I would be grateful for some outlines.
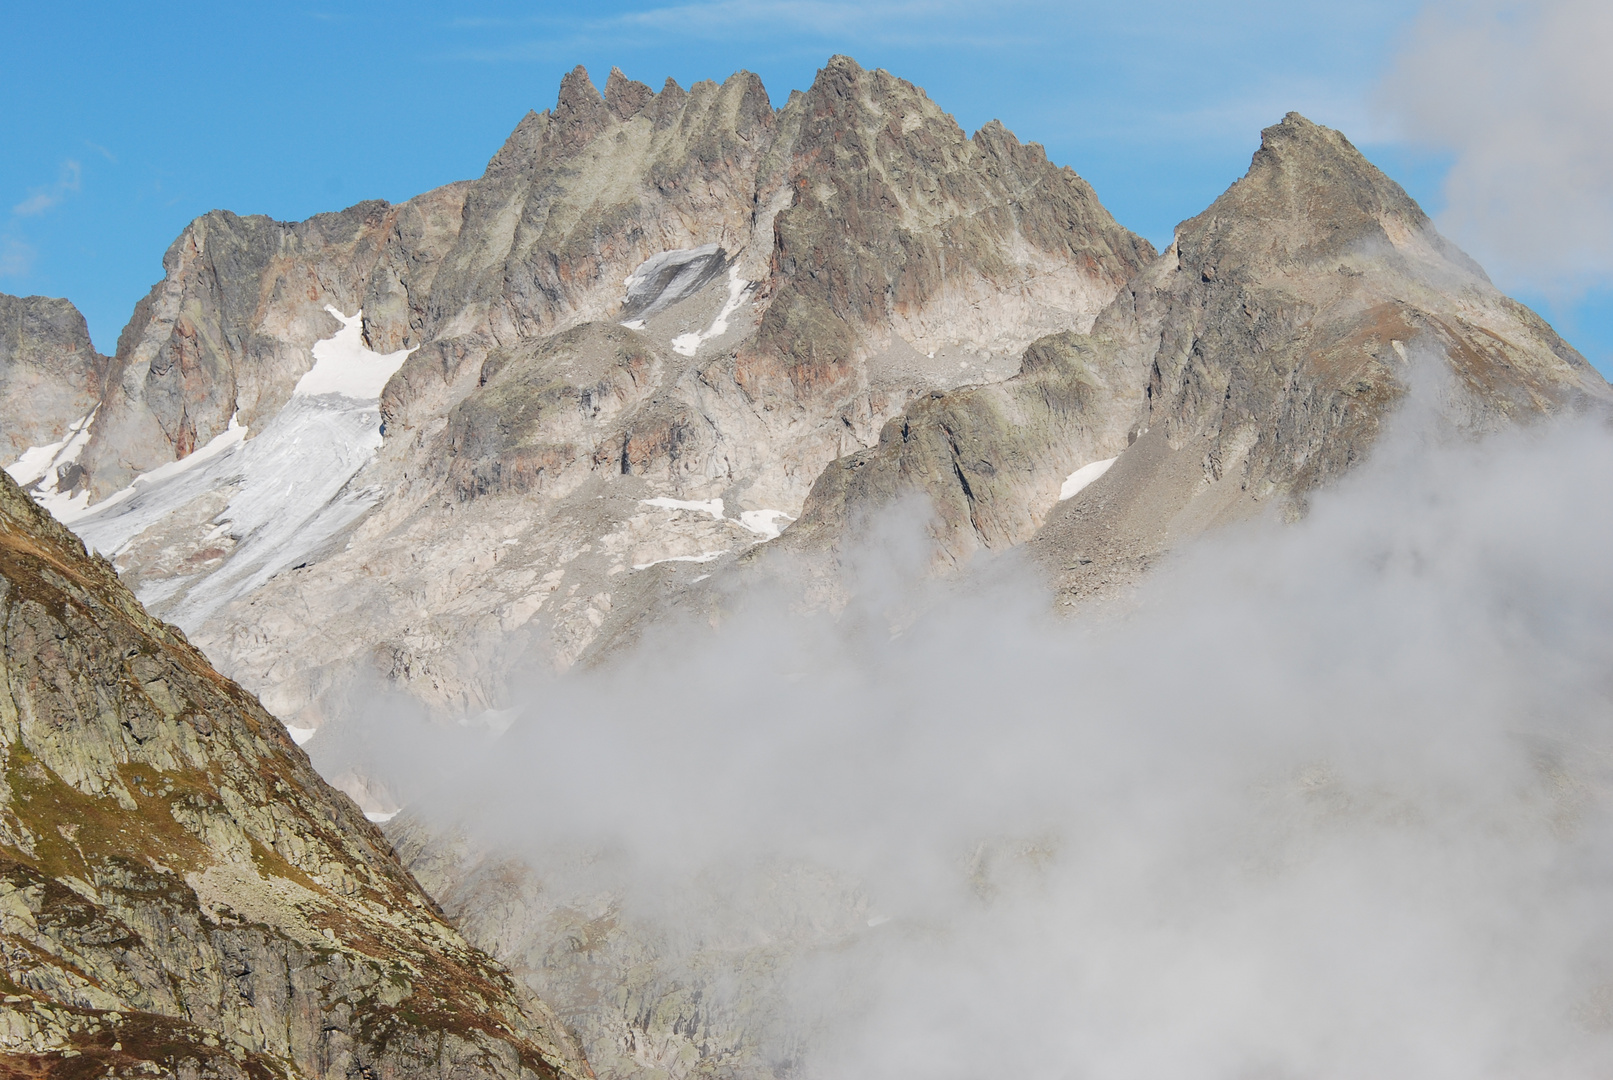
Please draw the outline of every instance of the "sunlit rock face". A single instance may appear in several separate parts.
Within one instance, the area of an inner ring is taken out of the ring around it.
[[[0,986],[0,1054],[19,1075],[330,1077],[361,1075],[557,1080],[587,1075],[587,1067],[550,1012],[446,924],[385,841],[348,798],[325,785],[279,723],[250,694],[218,674],[175,628],[149,617],[112,570],[4,477],[0,479],[0,866]]]
[[[1533,312],[1497,291],[1479,266],[1439,235],[1421,208],[1338,133],[1291,113],[1264,133],[1248,173],[1201,214],[1179,225],[1173,244],[1102,311],[1089,332],[1049,336],[1026,351],[1020,373],[1000,383],[924,396],[886,426],[876,446],[841,459],[821,474],[784,546],[800,551],[833,551],[872,509],[920,492],[935,509],[939,558],[954,566],[979,549],[1003,549],[1029,541],[1067,600],[1107,593],[1132,581],[1163,553],[1207,528],[1271,511],[1293,515],[1307,494],[1363,461],[1419,368],[1441,387],[1439,409],[1453,424],[1476,434],[1558,413],[1609,406],[1613,392],[1588,363]],[[1104,461],[1102,478],[1080,471]]]
[[[217,212],[194,221],[164,257],[166,273],[125,330],[69,484],[48,494],[157,611],[168,616],[293,725],[314,729],[335,715],[356,677],[398,687],[435,709],[470,717],[501,703],[503,673],[517,656],[562,669],[617,638],[620,629],[792,521],[827,463],[874,443],[882,424],[918,394],[1011,376],[1024,347],[1047,332],[1081,331],[1155,252],[1111,219],[1085,181],[993,123],[971,137],[912,84],[835,57],[811,86],[775,109],[755,75],[654,92],[613,72],[601,95],[580,68],[566,77],[553,110],[527,115],[481,176],[394,206],[373,202],[294,224]],[[375,395],[326,396],[298,391],[320,352],[354,335],[376,370],[406,354]],[[675,504],[715,500],[725,508],[714,515]],[[164,472],[201,454],[206,464]]]
[[[60,446],[20,464],[17,459],[31,448],[43,448],[66,442],[91,415],[102,398],[109,359],[94,351],[83,316],[66,300],[38,297],[21,298],[0,294],[0,450],[12,472],[20,472],[24,483],[39,479]]]

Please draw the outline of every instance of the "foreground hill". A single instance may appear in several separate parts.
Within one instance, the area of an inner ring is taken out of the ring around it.
[[[520,990],[497,964],[459,938],[352,801],[324,784],[278,722],[251,695],[217,673],[177,630],[149,617],[112,571],[4,477],[0,477],[0,769],[0,1076],[418,1077],[557,1078],[587,1076],[587,1067],[545,1007]]]

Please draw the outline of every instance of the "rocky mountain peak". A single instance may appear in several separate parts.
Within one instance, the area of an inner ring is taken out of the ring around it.
[[[25,298],[0,294],[0,444],[12,459],[29,448],[54,443],[75,423],[80,423],[94,411],[103,392],[110,359],[95,351],[83,315],[67,300],[35,296]]]
[[[608,77],[603,99],[619,120],[628,120],[635,116],[654,100],[656,94],[648,85],[628,79],[618,67],[613,67]]]
[[[575,150],[586,144],[610,122],[611,116],[605,100],[593,84],[584,66],[579,65],[562,78],[556,106],[552,113],[552,128],[558,145],[567,150]]]
[[[1296,112],[1289,112],[1282,121],[1263,130],[1261,145],[1252,158],[1249,170],[1206,210],[1177,228],[1177,246],[1184,265],[1204,271],[1210,278],[1231,273],[1247,259],[1334,260],[1378,245],[1402,246],[1414,236],[1438,237],[1428,217],[1400,186],[1370,162],[1340,132],[1312,122]],[[1455,260],[1482,278],[1482,271],[1443,240],[1432,240],[1445,258]]]

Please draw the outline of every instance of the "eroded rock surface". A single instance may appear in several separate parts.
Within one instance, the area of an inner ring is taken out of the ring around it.
[[[876,447],[842,458],[823,472],[783,547],[827,552],[838,548],[859,516],[917,491],[934,503],[938,548],[948,562],[1030,541],[1068,600],[1131,582],[1155,557],[1211,525],[1294,505],[1307,492],[1340,475],[1369,452],[1385,420],[1407,391],[1419,358],[1443,389],[1445,412],[1471,431],[1613,400],[1613,389],[1536,314],[1497,291],[1477,265],[1439,235],[1420,207],[1337,133],[1292,113],[1264,134],[1248,172],[1203,213],[1178,227],[1174,244],[1121,291],[1086,333],[1048,337],[1026,352],[1020,373],[1003,383],[924,396],[886,425]],[[1064,502],[1060,482],[1079,466],[1114,458],[1114,467]]]
[[[754,74],[656,92],[613,71],[602,95],[580,68],[565,77],[555,109],[525,117],[481,177],[394,206],[373,202],[294,224],[216,212],[195,221],[166,254],[165,274],[125,331],[67,499],[74,526],[103,546],[152,610],[175,618],[212,657],[294,725],[314,729],[346,708],[339,696],[357,680],[381,680],[443,711],[472,716],[501,702],[500,671],[514,656],[564,669],[632,620],[792,521],[825,464],[874,443],[883,424],[919,394],[1011,376],[1023,348],[1044,334],[1080,331],[1155,252],[1112,220],[1084,180],[994,123],[970,136],[913,85],[838,56],[776,111]],[[278,434],[318,343],[333,335],[362,309],[363,344],[376,355],[409,353],[376,402],[385,444],[341,450],[344,484],[329,503],[362,512],[315,515],[319,542],[263,564],[265,579],[220,607],[218,580],[247,580],[235,564],[302,506],[253,506],[252,440]],[[215,453],[231,456],[202,473],[184,464]],[[153,520],[126,536],[136,508]]]
[[[109,360],[94,351],[83,316],[69,301],[36,296],[24,298],[0,294],[0,443],[6,450],[8,463],[31,447],[43,447],[60,440],[74,423],[88,417],[102,398]]]
[[[6,478],[0,477],[0,947],[0,1050],[7,1075],[101,1076],[566,1078],[588,1076],[587,1066],[550,1012],[445,923],[378,831],[347,798],[325,785],[279,723],[246,691],[218,674],[177,630],[148,616],[105,561],[95,558]]]

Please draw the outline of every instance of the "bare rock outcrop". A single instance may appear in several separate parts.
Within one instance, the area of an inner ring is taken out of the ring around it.
[[[94,350],[83,315],[67,300],[34,296],[26,298],[0,294],[0,440],[11,459],[29,448],[45,446],[61,439],[71,424],[88,417],[102,398],[109,360]]]
[[[176,629],[149,617],[103,559],[95,558],[8,479],[0,476],[0,987],[0,1073],[31,1076],[404,1077],[564,1078],[589,1076],[587,1065],[551,1013],[449,927],[377,830],[348,798],[325,785],[278,721],[241,687],[219,675]]]
[[[886,425],[877,447],[845,457],[825,469],[783,546],[824,552],[839,546],[860,514],[918,491],[936,505],[938,546],[947,562],[1029,541],[1069,598],[1131,580],[1154,556],[1207,527],[1296,501],[1367,455],[1388,415],[1406,392],[1419,354],[1451,385],[1447,405],[1466,426],[1481,428],[1596,403],[1613,404],[1613,389],[1536,314],[1495,290],[1479,266],[1440,236],[1421,208],[1339,134],[1293,113],[1266,131],[1248,172],[1203,213],[1178,227],[1173,245],[1120,291],[1085,335],[1051,336],[1027,351],[1020,374],[1000,384],[929,395]],[[1116,458],[1100,479],[1060,503],[1061,479],[1081,465]]]
[[[500,699],[494,652],[567,666],[714,562],[729,559],[792,521],[825,464],[873,444],[884,422],[921,394],[1011,376],[1023,349],[1042,335],[1086,331],[1107,301],[1155,255],[1148,243],[1116,224],[1083,179],[993,123],[970,136],[913,84],[838,56],[776,111],[754,74],[654,91],[613,71],[602,95],[580,68],[565,77],[554,109],[525,116],[481,176],[393,207],[376,201],[295,224],[215,212],[193,222],[165,256],[165,274],[126,329],[72,487],[74,526],[103,544],[152,610],[178,619],[218,663],[299,726],[316,727],[343,709],[330,693],[376,677],[447,711],[472,715]],[[340,447],[344,483],[317,543],[276,562],[228,605],[192,601],[235,567],[292,508],[247,506],[256,491],[288,491],[264,455],[313,363],[312,349],[362,309],[362,344],[379,356],[409,351],[375,403],[385,442]],[[230,453],[231,467],[192,471],[186,463]],[[130,520],[142,516],[132,535],[96,507]]]

